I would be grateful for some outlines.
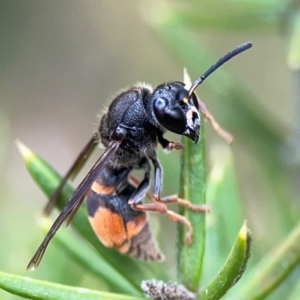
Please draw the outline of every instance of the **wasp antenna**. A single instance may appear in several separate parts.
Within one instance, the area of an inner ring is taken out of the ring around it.
[[[234,49],[229,52],[221,58],[205,72],[202,76],[195,80],[189,90],[189,94],[188,97],[192,97],[191,96],[196,88],[211,74],[226,62],[235,56],[251,48],[252,47],[252,43],[251,42],[247,42],[238,46]]]

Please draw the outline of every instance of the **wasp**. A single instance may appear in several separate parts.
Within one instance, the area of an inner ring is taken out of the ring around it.
[[[194,81],[189,89],[185,88],[185,84],[179,81],[161,84],[153,90],[147,85],[139,84],[119,94],[111,103],[107,112],[102,117],[97,132],[89,141],[77,158],[46,206],[44,213],[48,214],[54,206],[60,192],[69,178],[76,174],[96,147],[100,141],[106,149],[76,189],[55,221],[28,265],[28,269],[34,269],[38,266],[49,243],[56,232],[64,222],[69,223],[86,197],[89,220],[94,231],[100,240],[105,246],[114,248],[124,254],[144,259],[157,260],[163,258],[151,233],[147,218],[146,212],[151,211],[163,213],[173,220],[185,224],[187,228],[186,242],[191,243],[192,228],[190,223],[187,219],[172,211],[167,209],[165,204],[175,202],[195,211],[202,211],[206,209],[176,196],[161,197],[160,193],[162,189],[162,169],[157,157],[156,151],[158,144],[167,151],[178,150],[182,149],[182,144],[167,140],[163,135],[168,131],[185,136],[197,143],[199,139],[200,121],[199,109],[206,118],[211,120],[213,125],[221,134],[226,135],[215,121],[205,106],[196,96],[194,91],[206,78],[224,63],[242,52],[252,47],[252,43],[244,43],[229,52],[208,69],[204,74]],[[132,176],[132,171],[137,169],[144,171],[144,178],[140,181]],[[148,191],[150,186],[151,172],[151,163],[154,170],[152,196]],[[142,200],[147,195],[152,202],[143,204]]]

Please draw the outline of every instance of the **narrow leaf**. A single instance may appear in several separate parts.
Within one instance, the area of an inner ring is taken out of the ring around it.
[[[201,290],[197,300],[217,300],[222,298],[227,292],[241,277],[246,268],[247,262],[249,258],[250,254],[251,238],[250,233],[247,226],[245,221],[237,237],[226,261],[224,265],[215,278],[206,287]]]
[[[137,297],[114,294],[113,293],[101,292],[78,287],[74,287],[58,284],[51,283],[34,279],[27,277],[23,277],[0,272],[0,288],[8,292],[25,298],[39,300],[61,300],[65,299],[80,300],[84,299],[87,300],[97,300],[101,299],[122,300],[140,300],[145,299],[141,297],[137,298]]]
[[[105,260],[126,279],[129,285],[134,288],[140,293],[140,281],[145,278],[154,278],[159,277],[164,280],[166,279],[165,273],[157,263],[150,263],[144,264],[140,261],[135,260],[121,254],[114,250],[104,247],[99,241],[92,230],[87,218],[87,214],[83,203],[71,223],[76,230],[84,240],[93,245]],[[37,183],[41,189],[46,195],[48,198],[54,192],[61,179],[59,175],[51,166],[20,142],[16,143],[24,159],[25,164],[31,176]],[[62,209],[74,190],[67,184],[64,188],[57,204],[58,208]],[[132,269],[136,272],[127,272]]]
[[[177,236],[177,263],[178,281],[191,291],[198,291],[199,283],[201,277],[205,240],[205,213],[197,213],[183,207],[180,207],[180,214],[187,218],[190,221],[194,231],[192,238],[192,244],[190,245],[185,244],[184,241],[186,230],[181,224],[178,225]],[[201,126],[200,141],[196,144],[187,138],[183,138],[182,142],[184,146],[181,159],[181,168],[179,194],[181,198],[188,200],[195,204],[200,205],[205,204],[205,166],[204,143],[204,127],[202,122]]]
[[[234,299],[244,300],[257,299],[263,299],[273,291],[293,270],[300,262],[300,223],[299,223],[290,234],[275,250],[270,253],[249,272],[246,277],[236,291]]]

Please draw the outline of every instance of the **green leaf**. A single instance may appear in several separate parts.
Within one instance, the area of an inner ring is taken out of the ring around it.
[[[207,201],[211,208],[211,212],[206,215],[206,237],[203,282],[206,282],[214,276],[218,271],[220,267],[226,258],[227,248],[229,252],[238,229],[243,220],[242,213],[241,200],[239,194],[232,153],[231,148],[226,145],[222,146],[216,146],[212,149],[210,157],[211,170],[208,176],[207,183]]]
[[[114,269],[126,279],[127,283],[130,287],[127,289],[135,289],[138,294],[141,294],[139,286],[142,279],[147,278],[159,278],[166,281],[166,275],[158,263],[145,263],[132,259],[102,245],[95,235],[88,221],[87,214],[83,203],[73,219],[71,224],[85,241],[94,246],[96,250],[107,263],[111,265]],[[20,142],[16,143],[22,155],[29,173],[46,195],[48,197],[52,194],[58,185],[61,179],[57,172],[42,159]],[[74,190],[67,184],[64,188],[57,204],[58,208],[62,209]],[[129,272],[129,270],[135,269],[135,272]]]
[[[236,284],[241,277],[246,268],[247,263],[250,256],[251,236],[246,224],[245,221],[237,237],[226,261],[224,265],[215,278],[206,287],[201,290],[197,299],[200,300],[217,300],[224,296],[231,287]]]
[[[87,300],[111,299],[112,300],[141,300],[146,298],[121,295],[105,292],[101,292],[78,287],[74,287],[37,280],[27,277],[23,277],[0,272],[0,288],[6,291],[19,296],[30,299],[53,300],[61,300],[65,299],[80,300],[84,299]]]
[[[234,298],[239,300],[263,299],[273,291],[293,270],[300,262],[300,223],[299,223],[290,234],[275,250],[270,253],[249,272],[238,287]]]
[[[202,264],[204,252],[205,238],[205,213],[197,213],[181,206],[179,212],[190,221],[194,231],[192,238],[192,244],[187,246],[184,242],[186,231],[182,224],[178,224],[177,237],[177,265],[178,279],[185,287],[194,292],[198,290],[202,269]],[[179,192],[179,196],[190,201],[194,204],[201,205],[205,204],[205,166],[204,127],[202,121],[200,136],[200,141],[196,144],[188,138],[183,138],[182,141],[184,147],[181,158],[181,168]]]

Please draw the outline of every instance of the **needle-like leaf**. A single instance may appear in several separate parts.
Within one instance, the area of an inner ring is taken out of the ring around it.
[[[0,272],[0,288],[9,292],[16,295],[29,299],[42,300],[60,300],[64,299],[81,300],[83,299],[88,300],[111,299],[112,300],[141,300],[146,298],[141,297],[137,297],[122,295],[115,294],[106,292],[101,292],[78,287],[74,287],[42,281],[26,277],[23,277]]]
[[[239,286],[237,286],[237,290],[234,295],[234,299],[242,300],[259,299],[263,299],[273,291],[294,269],[300,262],[300,222],[298,224],[285,240],[273,251],[267,255],[264,259],[251,269],[251,270],[245,277]]]
[[[87,218],[87,214],[83,206],[81,207],[76,214],[71,223],[82,238],[95,247],[96,251],[100,253],[102,258],[115,269],[118,273],[122,275],[124,279],[124,283],[130,286],[138,292],[136,293],[141,293],[139,286],[142,279],[157,277],[158,276],[162,279],[166,279],[164,272],[158,264],[147,263],[146,265],[139,261],[130,258],[120,254],[116,251],[106,248],[100,243],[92,230]],[[55,170],[47,163],[23,144],[17,140],[17,145],[23,157],[26,166],[30,174],[48,198],[52,194],[60,182],[61,178]],[[73,189],[67,184],[64,188],[57,204],[58,208],[62,209],[72,193]],[[128,270],[132,270],[133,269],[136,271],[128,273]]]
[[[194,292],[198,290],[202,269],[202,264],[204,252],[205,238],[205,213],[196,213],[180,206],[180,213],[186,217],[191,223],[194,229],[194,233],[192,237],[192,244],[188,245],[183,242],[186,232],[184,227],[180,224],[178,225],[177,238],[177,261],[178,281],[190,290]],[[200,141],[196,144],[187,138],[183,138],[184,149],[182,153],[181,162],[180,188],[179,196],[190,201],[195,204],[200,205],[205,204],[205,181],[204,130],[203,121],[201,125]],[[189,85],[188,79],[185,79],[185,83]]]
[[[234,284],[239,280],[246,268],[247,262],[250,255],[251,237],[245,221],[239,233],[229,254],[225,263],[222,268],[217,275],[206,287],[201,290],[197,299],[200,300],[217,300],[221,299]]]

